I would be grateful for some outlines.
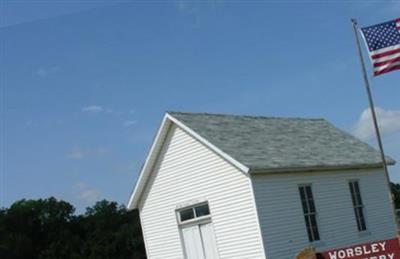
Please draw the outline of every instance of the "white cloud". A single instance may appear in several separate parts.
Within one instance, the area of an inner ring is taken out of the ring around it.
[[[382,135],[395,133],[400,132],[400,110],[386,110],[379,107],[375,108],[378,119],[379,128]],[[373,125],[372,116],[369,108],[366,108],[361,114],[358,121],[355,126],[353,130],[353,134],[357,137],[361,139],[366,140],[370,139],[375,136],[374,126]]]
[[[32,127],[37,126],[37,124],[31,120],[27,120],[25,123],[25,126],[29,128]]]
[[[102,157],[106,155],[110,152],[108,148],[102,147],[89,148],[75,147],[66,153],[66,156],[67,158],[77,160],[82,159],[86,157]]]
[[[92,204],[100,199],[101,195],[100,191],[99,190],[92,187],[83,182],[76,182],[73,188],[73,192],[76,199],[85,204]]]
[[[110,114],[112,114],[114,111],[113,110],[108,108],[109,109],[105,109],[105,113]]]
[[[95,105],[90,105],[92,106],[87,106],[82,108],[82,112],[98,113],[103,111],[104,110],[101,106]]]
[[[216,10],[218,6],[222,4],[223,0],[199,0],[195,1],[191,0],[176,0],[178,1],[174,1],[174,3],[178,12],[183,15],[191,17],[191,25],[196,27],[200,25],[202,20],[202,13],[210,12],[214,13]]]
[[[45,77],[55,72],[59,69],[57,66],[53,66],[51,67],[41,67],[36,70],[36,74],[41,77]]]
[[[190,13],[194,14],[200,11],[201,8],[215,9],[217,5],[222,3],[224,1],[220,0],[200,0],[196,1],[188,0],[179,0],[175,2],[176,7],[179,12],[186,13]]]
[[[71,150],[66,153],[66,157],[70,159],[78,160],[83,158],[85,155],[85,151],[80,148],[75,148]]]
[[[47,70],[43,68],[39,68],[36,72],[40,77],[45,77],[48,73],[48,71]]]
[[[141,164],[133,163],[117,163],[113,165],[112,170],[113,173],[131,173],[136,170],[137,170],[140,165]]]
[[[99,157],[106,155],[106,154],[110,152],[109,151],[107,148],[101,147],[97,147],[99,148],[92,149],[91,152],[95,155]]]
[[[176,8],[177,6],[178,11],[182,12],[186,11],[189,7],[189,5],[187,1],[181,0],[176,3]]]
[[[124,126],[127,127],[129,127],[134,125],[138,122],[134,120],[127,120],[124,122]]]

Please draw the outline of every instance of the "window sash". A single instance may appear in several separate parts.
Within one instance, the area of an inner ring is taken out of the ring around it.
[[[367,229],[366,224],[364,212],[364,206],[362,200],[358,181],[350,181],[349,184],[352,199],[355,216],[358,230],[361,232],[361,231],[365,231]]]
[[[200,217],[209,215],[210,213],[208,204],[204,204],[194,207],[194,209],[196,217]]]
[[[185,209],[179,212],[180,220],[182,222],[190,220],[195,218],[195,214],[194,213],[193,208],[188,208],[190,209]]]
[[[318,229],[317,220],[317,215],[314,201],[311,186],[309,185],[305,185],[303,186],[299,186],[299,189],[301,201],[303,209],[304,217],[307,231],[309,240],[311,242],[320,240],[320,237]]]
[[[179,218],[179,222],[181,223],[185,223],[199,220],[210,216],[210,212],[208,203],[203,203],[201,204],[197,204],[190,207],[187,207],[177,211]]]

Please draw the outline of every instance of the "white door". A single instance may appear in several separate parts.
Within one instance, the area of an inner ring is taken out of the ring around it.
[[[182,229],[183,236],[186,255],[187,259],[205,259],[200,232],[198,225],[187,227],[186,227]]]
[[[209,224],[204,224],[199,226],[202,239],[205,256],[206,259],[218,259],[218,254],[215,237],[213,228],[212,223],[207,223]]]
[[[186,255],[186,259],[218,259],[218,255],[212,223],[208,223],[206,224],[196,225],[182,228],[182,232],[183,236]]]

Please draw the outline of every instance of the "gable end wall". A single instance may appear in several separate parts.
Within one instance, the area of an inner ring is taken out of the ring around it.
[[[146,243],[146,248],[149,259],[165,259],[184,258],[175,211],[178,205],[192,200],[207,200],[209,203],[220,259],[252,259],[265,258],[263,246],[249,177],[178,127],[172,125],[142,196],[139,206],[141,221]]]

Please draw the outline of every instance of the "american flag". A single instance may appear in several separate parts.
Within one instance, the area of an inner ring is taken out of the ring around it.
[[[400,69],[400,18],[394,20],[380,24],[363,28],[361,28],[362,33],[366,42],[368,49],[370,58],[374,69],[374,75],[376,76],[396,70]]]

